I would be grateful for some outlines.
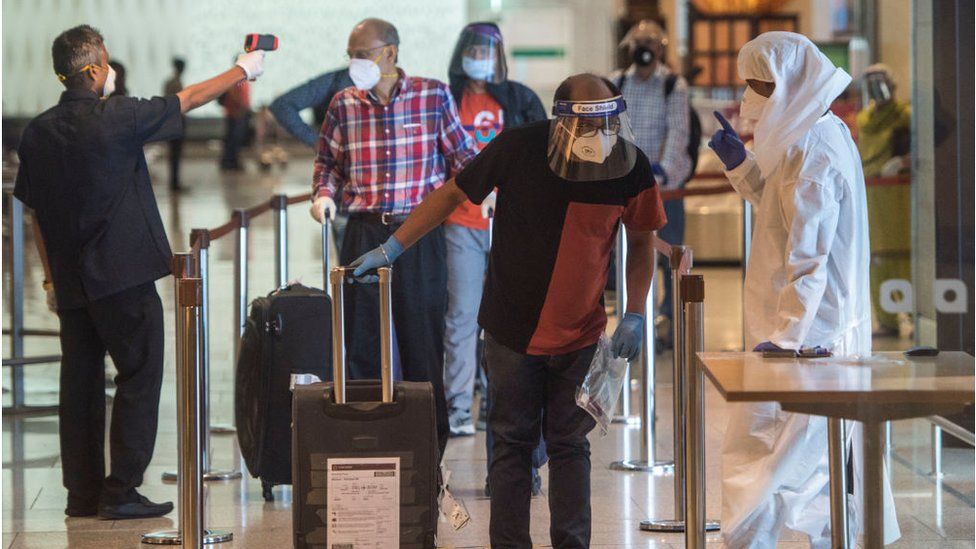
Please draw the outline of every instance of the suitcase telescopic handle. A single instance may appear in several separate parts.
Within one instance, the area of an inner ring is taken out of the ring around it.
[[[352,275],[354,268],[338,266],[330,270],[330,283],[332,291],[333,376],[334,402],[338,404],[346,404],[346,381],[344,327],[344,308],[343,289],[345,281]],[[382,267],[377,270],[379,277],[380,340],[382,403],[393,403],[392,347],[393,327],[392,321],[391,290],[392,267]]]
[[[321,227],[322,246],[323,284],[323,288],[327,295],[331,296],[330,281],[330,256],[329,235],[332,222],[327,213]]]

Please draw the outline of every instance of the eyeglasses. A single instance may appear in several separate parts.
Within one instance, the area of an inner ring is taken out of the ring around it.
[[[591,137],[596,135],[599,130],[605,135],[610,136],[618,134],[621,126],[619,118],[614,117],[606,119],[592,119],[590,120],[582,119],[576,124],[575,135],[579,137]]]
[[[351,51],[347,51],[345,55],[346,60],[357,59],[371,59],[372,57],[371,52],[375,51],[375,50],[388,47],[391,44],[384,44],[370,48]]]

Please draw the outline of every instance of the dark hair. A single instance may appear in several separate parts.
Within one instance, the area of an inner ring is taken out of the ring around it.
[[[85,66],[91,64],[100,65],[102,51],[104,47],[104,39],[99,31],[88,25],[81,25],[62,32],[54,41],[52,47],[53,68],[55,72],[67,87],[74,87],[85,81],[79,71]]]
[[[178,74],[182,74],[185,69],[185,61],[181,58],[173,58],[172,63],[174,69]]]
[[[571,96],[573,87],[574,81],[582,77],[589,78],[602,81],[610,91],[613,97],[621,94],[620,89],[611,81],[605,77],[589,73],[581,73],[567,78],[558,86],[554,94],[554,100],[557,101],[569,100]]]

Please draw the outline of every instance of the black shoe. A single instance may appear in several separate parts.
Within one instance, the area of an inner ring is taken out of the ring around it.
[[[101,503],[98,507],[98,516],[103,519],[110,519],[117,520],[160,517],[169,513],[174,509],[173,502],[156,503],[152,502],[146,497],[139,495],[137,501],[114,504]]]

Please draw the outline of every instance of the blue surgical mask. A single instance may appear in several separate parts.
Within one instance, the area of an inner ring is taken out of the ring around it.
[[[462,69],[467,76],[472,79],[486,81],[493,77],[495,65],[494,60],[490,58],[486,59],[475,59],[470,57],[464,56],[462,60]]]

